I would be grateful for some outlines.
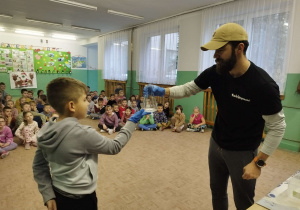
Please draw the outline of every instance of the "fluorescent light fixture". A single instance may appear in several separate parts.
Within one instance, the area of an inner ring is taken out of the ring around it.
[[[44,33],[39,31],[24,30],[22,29],[16,29],[15,32],[16,33],[30,35],[40,36],[44,36]]]
[[[36,20],[32,19],[26,18],[26,21],[31,22],[45,24],[53,25],[58,26],[62,26],[62,24],[58,23],[51,22],[45,21]]]
[[[3,31],[1,32],[5,31],[5,29],[1,27],[0,26],[0,31]]]
[[[12,19],[13,17],[14,16],[4,14],[0,14],[0,18],[1,17]]]
[[[68,5],[82,8],[92,10],[97,10],[97,7],[96,6],[92,6],[87,4],[84,4],[72,1],[66,0],[48,0],[50,1],[58,3],[60,3]]]
[[[134,19],[142,20],[145,18],[141,16],[138,16],[130,14],[120,12],[112,10],[107,10],[107,13],[120,16]]]
[[[70,26],[75,29],[85,30],[89,31],[100,32],[100,29],[96,29],[83,27],[72,25]]]
[[[56,34],[53,34],[52,36],[53,38],[64,39],[72,40],[76,40],[76,37],[71,35]]]

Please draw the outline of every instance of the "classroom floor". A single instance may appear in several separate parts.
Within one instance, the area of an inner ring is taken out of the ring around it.
[[[209,140],[212,131],[208,128],[205,133],[195,133],[191,132],[173,133],[169,129],[162,131],[135,131],[130,141],[117,156],[99,155],[99,173],[97,192],[99,210],[212,210],[207,159]],[[27,151],[20,145],[16,150],[12,151],[10,155],[4,159],[0,159],[0,184],[1,188],[0,209],[23,210],[37,210],[44,209],[42,198],[33,179],[32,168],[32,162],[36,148]],[[300,168],[300,153],[295,153],[288,151],[277,149],[273,155],[267,160],[268,165],[262,169],[262,174],[257,182],[255,200],[258,200],[290,176]],[[229,184],[228,192],[229,196],[229,209],[235,209],[233,201],[231,184]],[[97,127],[98,120],[84,119],[80,123]],[[109,135],[106,133],[102,134],[112,139],[117,134]]]

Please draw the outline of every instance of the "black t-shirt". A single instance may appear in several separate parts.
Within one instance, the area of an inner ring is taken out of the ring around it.
[[[237,78],[233,78],[230,74],[222,75],[217,74],[215,65],[207,69],[198,76],[194,81],[202,89],[211,88],[217,103],[218,109],[212,136],[219,146],[225,149],[238,151],[255,150],[260,144],[264,127],[264,121],[261,115],[270,115],[278,113],[282,108],[278,86],[272,78],[262,69],[251,62],[249,69],[241,76]]]

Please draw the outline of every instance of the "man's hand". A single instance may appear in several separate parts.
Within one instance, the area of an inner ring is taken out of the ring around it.
[[[256,179],[260,176],[261,172],[261,168],[257,167],[254,161],[252,161],[247,165],[243,168],[244,175],[243,173],[242,178],[248,180],[252,179]]]
[[[50,200],[46,202],[46,203],[48,210],[57,210],[56,201],[53,199]]]
[[[161,97],[165,95],[165,88],[162,88],[158,86],[154,85],[146,85],[143,90],[143,95],[144,97],[148,97],[149,95],[160,96],[161,96]]]

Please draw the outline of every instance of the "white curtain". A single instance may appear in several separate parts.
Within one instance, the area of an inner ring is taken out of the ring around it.
[[[135,53],[134,57],[135,61],[135,65],[138,69],[137,70],[136,78],[138,82],[152,83],[159,84],[167,84],[172,85],[176,84],[177,72],[178,48],[179,36],[178,18],[171,18],[173,19],[161,21],[141,27],[137,28],[134,33],[136,45],[134,49]]]
[[[248,40],[250,44],[246,53],[247,58],[266,71],[277,83],[280,89],[280,94],[284,93],[287,72],[286,71],[288,63],[289,38],[292,25],[293,0],[241,0],[218,6],[201,11],[201,27],[202,25],[201,43],[204,44],[211,40],[214,31],[221,25],[228,22],[234,22],[239,24],[245,28],[248,33]],[[200,52],[200,66],[199,73],[215,63],[213,57],[214,51]]]
[[[128,46],[130,43],[130,30],[125,30],[127,31],[123,31],[110,34],[103,37],[104,45],[104,60],[103,77],[104,79],[115,80],[125,81],[127,80],[128,72],[128,50]]]

